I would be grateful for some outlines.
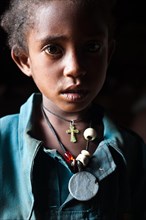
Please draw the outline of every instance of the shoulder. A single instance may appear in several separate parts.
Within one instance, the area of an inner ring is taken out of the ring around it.
[[[1,118],[0,119],[0,131],[4,133],[5,132],[8,130],[13,130],[17,127],[15,126],[19,126],[20,123],[22,127],[23,124],[26,124],[30,118],[32,113],[35,109],[35,106],[39,103],[41,102],[41,95],[36,93],[35,95],[35,93],[31,95],[21,107],[20,105],[20,112],[19,112],[15,114],[7,115]]]
[[[105,128],[104,137],[107,139],[114,140],[117,144],[117,145],[120,149],[126,160],[128,169],[130,174],[131,175],[135,176],[136,179],[140,174],[139,170],[144,173],[146,170],[146,144],[145,144],[143,139],[135,132],[128,128],[120,125],[112,121],[112,119],[106,116],[104,118],[104,130]]]
[[[123,141],[123,149],[126,154],[130,156],[130,155],[134,157],[135,154],[135,157],[143,157],[146,153],[146,144],[145,144],[143,139],[135,132],[127,128],[120,127],[119,130],[121,134]]]
[[[14,126],[15,128],[18,123],[19,114],[18,116],[18,114],[14,114],[12,115],[8,115],[1,118],[0,119],[0,130],[1,134],[7,132],[5,131],[9,130],[13,131],[11,130],[14,129]]]
[[[145,212],[146,210],[145,206],[146,200],[146,150],[146,144],[142,138],[136,133],[128,128],[119,126],[118,129],[122,138],[122,146],[121,146],[124,156],[126,160],[126,164],[128,175],[128,176],[132,198],[132,208],[133,212],[141,213],[141,214]]]
[[[142,215],[143,216],[146,211],[146,206],[145,208],[146,200],[146,145],[141,137],[137,134],[132,131],[130,131],[128,130],[126,135],[126,142],[125,149],[124,147],[127,163],[127,167],[129,175],[129,179],[131,188],[131,192],[133,197],[132,204],[133,212],[136,212],[135,215],[138,213]],[[130,136],[130,138],[131,139],[127,141],[128,136]],[[139,216],[140,215],[136,216],[139,217]],[[130,145],[129,142],[129,141],[130,141]]]
[[[119,145],[122,150],[126,152],[127,151],[140,151],[140,149],[142,150],[146,145],[144,142],[144,141],[137,133],[125,126],[123,126],[117,123],[105,112],[103,119],[104,129],[104,137],[118,140]]]
[[[18,121],[19,115],[17,114],[13,115],[11,115],[5,116],[0,119],[0,150],[4,150],[7,145],[7,148],[11,148],[10,147],[14,142],[16,146],[18,135],[17,136],[18,132]]]

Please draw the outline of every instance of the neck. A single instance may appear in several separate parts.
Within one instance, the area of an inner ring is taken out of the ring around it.
[[[68,113],[61,111],[60,112],[55,110],[53,110],[49,108],[44,104],[42,104],[42,106],[46,113],[49,118],[55,118],[61,122],[61,121],[63,122],[64,121],[72,123],[72,124],[75,123],[83,122],[88,123],[91,118],[92,115],[91,114],[89,111],[89,108],[83,111],[76,113]]]
[[[83,115],[82,118],[76,118],[76,119],[72,116],[70,117],[73,117],[69,119],[69,118],[62,115],[58,113],[54,112],[49,109],[44,105],[42,106],[49,114],[53,115],[58,118],[64,121],[71,122],[72,123],[76,123],[82,121],[83,121]]]
[[[90,156],[89,149],[89,143],[95,139],[97,135],[95,130],[93,128],[89,128],[89,127],[85,129],[83,133],[82,131],[82,142],[80,137],[80,141],[77,141],[76,136],[75,138],[74,134],[80,132],[80,131],[75,128],[73,128],[73,134],[71,130],[67,130],[66,133],[69,131],[68,135],[69,134],[73,137],[74,136],[75,140],[72,141],[72,139],[71,137],[70,142],[74,143],[78,142],[78,148],[74,147],[75,146],[69,147],[67,147],[72,145],[68,142],[69,143],[67,144],[64,144],[61,137],[63,137],[63,140],[67,143],[66,140],[69,138],[65,137],[65,133],[63,135],[62,132],[63,129],[61,127],[61,131],[57,131],[58,128],[55,128],[54,126],[49,119],[46,114],[43,107],[42,108],[42,112],[45,119],[50,130],[57,141],[59,145],[59,149],[58,147],[56,148],[62,155],[68,163],[76,169],[76,157],[84,163],[86,160],[84,162],[84,159],[85,155],[81,155],[82,150],[85,150],[86,154],[89,154]],[[96,149],[94,148],[91,150],[93,151]],[[74,132],[77,131],[79,132]],[[83,140],[84,138],[84,142]],[[83,158],[83,162],[82,160]]]
[[[55,122],[53,119],[52,119],[54,122],[53,124],[55,125],[55,123],[56,120],[56,124],[58,120],[63,122],[61,123],[62,122],[58,122],[61,126],[62,123],[62,129],[63,129],[63,125],[67,124],[65,122],[69,123],[68,128],[66,131],[67,134],[70,134],[70,142],[74,143],[77,142],[77,137],[81,132],[79,128],[79,126],[82,130],[82,127],[83,126],[87,126],[85,122],[86,121],[82,119],[84,118],[76,119],[68,119],[64,117],[63,116],[58,114],[55,112],[53,112],[49,109],[43,105],[42,104],[42,109],[46,116],[49,118],[51,117],[49,116],[52,115],[50,116],[55,116],[56,119],[57,117],[57,121],[55,118]],[[88,126],[91,125],[91,121],[90,124],[88,121]],[[49,113],[51,115],[47,115],[46,113]],[[79,125],[78,123],[80,122],[80,126]],[[82,125],[81,127],[81,123]]]

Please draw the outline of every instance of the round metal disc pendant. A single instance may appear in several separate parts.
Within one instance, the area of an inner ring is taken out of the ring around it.
[[[97,193],[99,188],[98,182],[96,182],[96,180],[95,176],[90,173],[86,171],[82,171],[73,175],[69,181],[68,187],[69,189],[70,194],[76,199],[80,201],[87,201],[94,197]]]

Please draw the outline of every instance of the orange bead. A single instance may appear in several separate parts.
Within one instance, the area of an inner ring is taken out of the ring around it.
[[[70,163],[74,160],[74,158],[70,152],[68,151],[67,150],[64,154],[64,157],[67,162]]]

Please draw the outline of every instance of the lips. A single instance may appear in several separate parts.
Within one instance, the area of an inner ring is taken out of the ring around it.
[[[66,100],[67,99],[69,101],[74,102],[78,102],[84,100],[88,93],[89,92],[85,89],[83,89],[72,86],[69,87],[62,92],[62,94]]]
[[[71,92],[72,93],[77,92],[78,93],[87,91],[88,90],[84,88],[80,85],[69,85],[71,86],[67,86],[63,91],[63,93],[66,93]]]

